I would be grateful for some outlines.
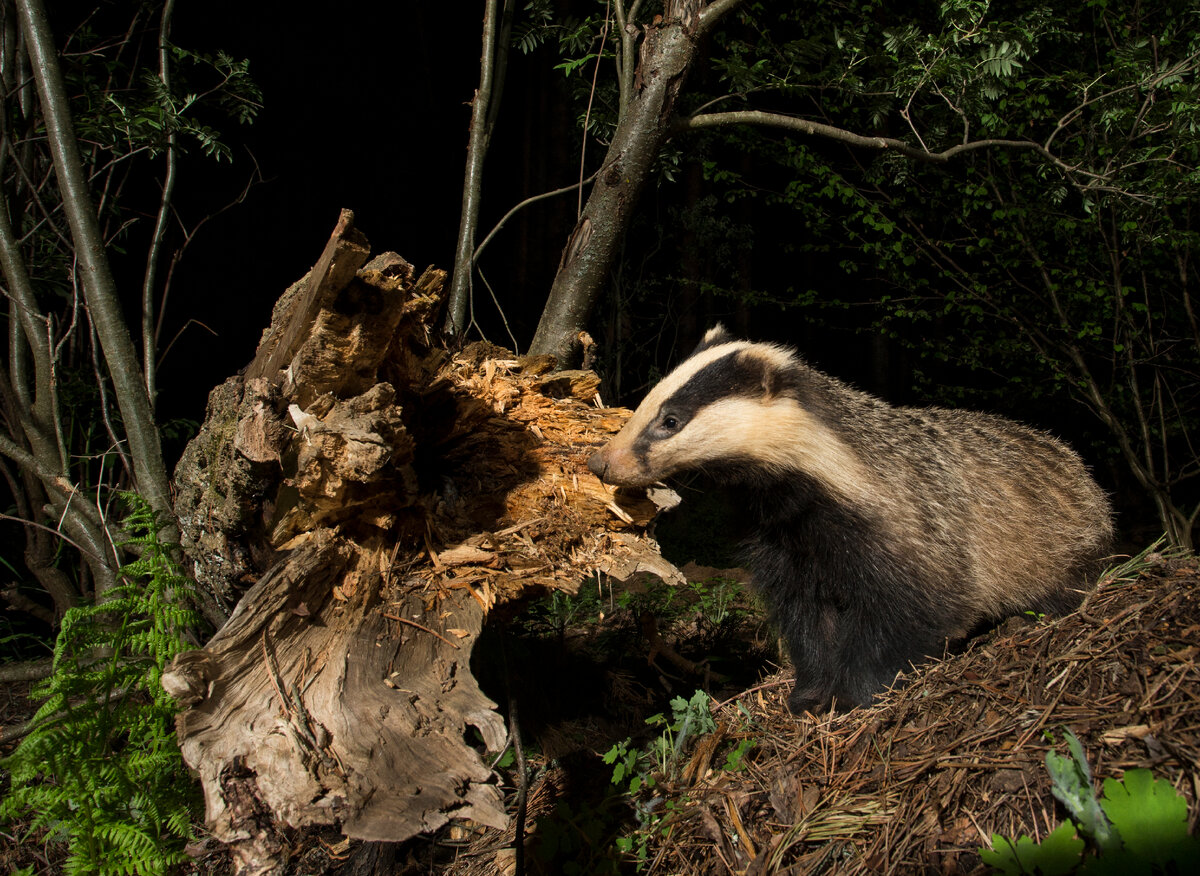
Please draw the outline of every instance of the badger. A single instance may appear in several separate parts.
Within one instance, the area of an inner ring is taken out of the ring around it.
[[[753,529],[742,549],[752,578],[790,654],[797,680],[787,702],[793,714],[864,705],[892,684],[899,672],[994,622],[1023,611],[1059,615],[1077,607],[1109,551],[1113,531],[1110,504],[1076,453],[1048,434],[996,415],[952,409],[895,407],[808,366],[794,351],[780,346],[736,340],[720,324],[708,332],[693,354],[656,384],[617,436],[591,456],[587,465],[603,482],[641,488],[683,471],[702,471],[728,488],[737,512]]]

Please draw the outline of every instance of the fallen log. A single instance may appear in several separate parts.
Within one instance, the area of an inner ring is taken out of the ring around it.
[[[601,571],[622,579],[641,573],[682,580],[642,530],[657,508],[644,496],[615,494],[586,469],[587,456],[621,426],[630,412],[600,406],[595,376],[587,372],[554,373],[550,357],[520,357],[482,342],[451,353],[434,339],[445,273],[431,267],[420,274],[393,252],[370,259],[368,243],[345,210],[313,271],[283,294],[250,366],[211,392],[205,423],[185,452],[174,477],[183,544],[199,586],[232,614],[203,649],[179,656],[163,683],[187,707],[176,724],[182,752],[203,782],[208,828],[232,848],[240,873],[279,873],[286,857],[282,829],[335,824],[350,838],[396,842],[459,818],[501,828],[508,821],[494,776],[465,738],[474,727],[487,750],[503,748],[507,728],[469,671],[471,648],[491,611],[553,590],[576,592],[582,580]]]

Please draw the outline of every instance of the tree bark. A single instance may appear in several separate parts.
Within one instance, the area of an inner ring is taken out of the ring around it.
[[[596,182],[579,219],[569,238],[529,352],[536,355],[550,354],[564,364],[571,361],[602,285],[610,272],[630,216],[645,185],[651,167],[669,133],[674,106],[694,58],[700,21],[698,0],[669,2],[661,23],[646,25],[632,95],[615,131]]]
[[[463,193],[460,226],[444,331],[451,336],[460,337],[467,327],[467,310],[471,292],[476,233],[482,192],[483,166],[498,110],[507,60],[507,44],[511,30],[513,0],[504,0],[503,16],[499,15],[501,0],[485,0],[482,47],[480,85],[473,100]]]
[[[166,472],[147,388],[139,366],[139,359],[123,317],[79,151],[53,39],[41,0],[16,0],[40,101],[64,208],[73,239],[89,313],[96,328],[112,380],[130,448],[136,486],[155,510],[170,516],[171,503]],[[173,524],[163,531],[169,539],[174,532]]]
[[[474,726],[488,751],[504,747],[505,725],[471,675],[469,659],[474,641],[494,608],[555,590],[573,591],[599,569],[619,577],[648,572],[678,582],[676,572],[639,531],[655,510],[645,498],[617,496],[586,470],[587,456],[623,424],[629,412],[595,407],[595,374],[551,375],[549,357],[517,357],[499,348],[477,343],[454,355],[433,343],[445,274],[432,268],[419,276],[394,252],[368,260],[368,245],[345,211],[317,266],[281,298],[251,366],[213,391],[202,431],[186,450],[175,477],[183,542],[199,584],[235,611],[204,649],[183,654],[164,677],[164,687],[189,707],[177,720],[181,749],[204,783],[207,825],[232,847],[242,872],[281,873],[286,845],[279,828],[337,824],[351,838],[396,842],[459,817],[498,827],[507,822],[502,796],[479,751],[465,741]]]

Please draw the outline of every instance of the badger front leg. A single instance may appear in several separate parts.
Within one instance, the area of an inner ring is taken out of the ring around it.
[[[793,690],[788,699],[788,705],[793,714],[820,713],[834,706],[841,711],[868,704],[893,682],[900,667],[891,647],[887,630],[883,629],[878,618],[866,618],[851,605],[842,607],[831,603],[811,604],[799,603],[789,612],[776,613],[776,622],[787,643],[796,676]]]
[[[794,687],[788,698],[788,707],[793,714],[800,715],[807,711],[815,714],[827,710],[836,698],[838,707],[850,707],[859,703],[846,701],[844,692],[840,690],[839,677],[843,675],[841,637],[839,633],[839,613],[833,605],[815,605],[798,601],[790,605],[775,605],[773,613],[774,621],[786,643],[795,673]]]

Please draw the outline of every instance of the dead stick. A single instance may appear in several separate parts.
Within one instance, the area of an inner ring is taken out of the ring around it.
[[[431,629],[414,621],[392,614],[384,613],[383,617],[404,623],[430,634],[456,649],[460,649],[459,645],[447,639],[442,635]]]
[[[721,709],[749,694],[759,691],[794,683],[794,679],[786,678],[763,683],[750,688],[712,707],[710,711],[714,714]]]

